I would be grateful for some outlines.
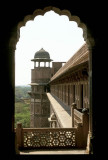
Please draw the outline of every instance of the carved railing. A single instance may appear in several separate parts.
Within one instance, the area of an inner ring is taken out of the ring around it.
[[[75,105],[73,102],[72,109],[72,128],[22,128],[22,124],[20,123],[17,124],[17,128],[15,130],[16,134],[17,144],[18,149],[46,149],[53,148],[51,149],[58,148],[72,148],[70,149],[86,148],[87,144],[88,126],[89,126],[88,123],[89,122],[88,117],[89,119],[87,111],[81,112],[76,109],[75,110]]]
[[[71,149],[77,148],[81,148],[83,147],[83,143],[81,138],[80,140],[82,129],[83,128],[79,125],[78,127],[70,128],[22,128],[22,124],[18,122],[17,127],[15,130],[16,134],[17,144],[18,149],[44,149],[50,148],[54,149],[55,148],[73,148]]]
[[[78,110],[79,109],[74,109],[73,117],[74,121],[74,127],[76,127],[80,124],[81,127],[82,125],[82,132],[83,138],[82,136],[83,141],[83,145],[86,146],[87,144],[87,139],[89,127],[89,117],[88,112],[86,109],[83,113],[80,109]]]

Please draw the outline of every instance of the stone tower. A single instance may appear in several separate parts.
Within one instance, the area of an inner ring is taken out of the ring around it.
[[[46,52],[42,47],[42,49],[36,52],[34,56],[34,59],[30,60],[34,62],[34,69],[31,70],[31,92],[29,92],[29,94],[31,97],[31,118],[30,127],[36,128],[49,127],[48,117],[50,116],[50,103],[48,99],[46,94],[47,86],[48,82],[49,82],[51,77],[51,73],[50,62],[52,61],[48,52]]]

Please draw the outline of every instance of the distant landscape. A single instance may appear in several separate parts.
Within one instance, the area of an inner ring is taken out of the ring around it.
[[[31,87],[29,86],[16,86],[15,89],[15,127],[16,129],[16,125],[19,121],[20,123],[21,121],[23,128],[29,128],[30,126],[30,97],[28,93],[27,92],[31,90]]]

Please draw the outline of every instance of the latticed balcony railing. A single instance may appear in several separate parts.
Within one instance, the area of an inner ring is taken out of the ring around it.
[[[73,103],[72,112],[72,128],[22,128],[22,124],[20,123],[17,124],[17,128],[15,129],[16,137],[17,142],[16,142],[18,149],[44,149],[53,148],[51,149],[58,148],[65,148],[78,149],[82,149],[80,148],[86,149],[87,144],[88,126],[88,116],[87,112],[82,113],[76,110]]]
[[[16,130],[17,146],[20,149],[28,149],[41,148],[61,148],[81,148],[83,147],[83,143],[81,141],[81,132],[82,128],[81,126],[74,128],[22,128],[22,126],[20,122],[17,126]]]

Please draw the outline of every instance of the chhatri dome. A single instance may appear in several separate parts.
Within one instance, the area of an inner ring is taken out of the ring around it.
[[[53,60],[49,58],[51,57],[50,56],[49,53],[42,48],[40,50],[35,53],[34,57],[35,58],[31,60],[34,61],[46,62],[44,61],[48,62],[51,62]]]

